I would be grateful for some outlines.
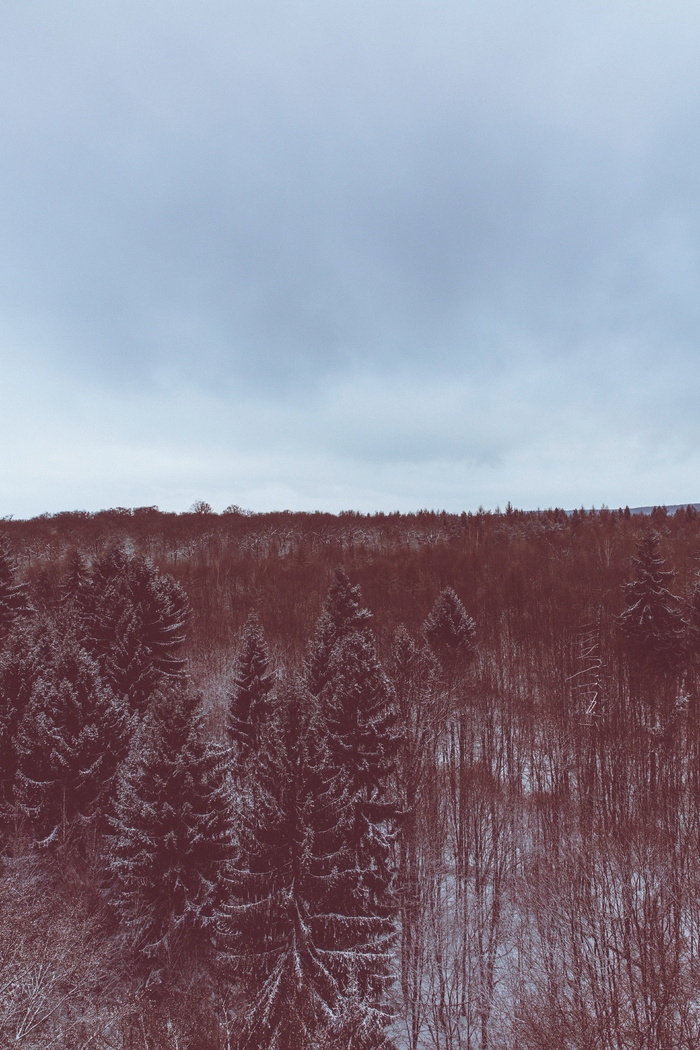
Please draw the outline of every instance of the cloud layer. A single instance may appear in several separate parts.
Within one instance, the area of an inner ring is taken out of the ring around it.
[[[632,504],[697,500],[699,278],[700,88],[695,71],[700,25],[691,3],[462,1],[227,3],[140,2],[98,7],[83,0],[11,3],[0,43],[0,197],[4,203],[0,264],[0,340],[8,406],[0,425],[7,454],[0,472],[5,514],[149,503],[182,510],[196,497],[266,509],[408,509],[425,506]]]

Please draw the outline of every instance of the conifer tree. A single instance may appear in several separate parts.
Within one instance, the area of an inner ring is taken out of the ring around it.
[[[635,578],[623,588],[627,606],[618,619],[619,629],[626,641],[633,660],[637,668],[662,674],[677,668],[683,658],[685,625],[679,599],[667,588],[675,573],[664,568],[665,562],[659,551],[660,536],[653,530],[646,530],[639,541],[633,563],[635,567]]]
[[[0,823],[7,828],[12,816],[17,766],[15,739],[22,717],[29,703],[34,685],[47,660],[47,652],[51,649],[49,632],[41,629],[32,630],[28,629],[13,632],[10,643],[0,659]]]
[[[437,659],[427,644],[417,644],[404,626],[400,625],[395,631],[388,664],[388,671],[396,699],[400,725],[401,747],[398,775],[406,805],[415,799],[426,765],[435,760],[434,747],[448,720],[449,705],[440,704],[439,669]]]
[[[161,576],[141,557],[130,558],[123,548],[117,546],[110,549],[95,565],[87,588],[80,589],[80,574],[77,575],[76,606],[79,618],[78,630],[85,645],[98,662],[106,679],[118,694],[124,697],[135,711],[143,712],[157,687],[165,680],[180,676],[186,662],[178,653],[185,639],[185,628],[190,615],[189,603],[182,589],[169,576]]]
[[[368,1005],[355,984],[350,986],[350,991],[343,1003],[341,1009],[320,1042],[315,1044],[314,1050],[396,1050],[395,1045],[386,1032],[387,1017],[381,1010]]]
[[[431,647],[442,661],[450,665],[470,659],[475,651],[476,626],[472,618],[467,614],[463,604],[453,589],[448,587],[441,592],[426,620],[423,629],[424,636]]]
[[[214,963],[216,948],[216,937],[226,891],[226,877],[233,850],[233,822],[230,799],[221,758],[204,737],[200,702],[182,687],[173,686],[154,697],[119,776],[113,821],[110,903],[122,923],[127,954],[140,978],[155,991]]]
[[[439,686],[439,670],[436,658],[427,644],[417,645],[403,625],[395,631],[388,669],[396,697],[401,729],[401,748],[397,768],[397,785],[402,812],[397,851],[397,881],[401,912],[401,985],[412,1046],[417,1046],[421,1026],[423,966],[427,930],[423,912],[425,895],[431,891],[425,876],[426,825],[436,818],[431,806],[425,802],[427,781],[439,767],[438,755],[451,708]]]
[[[690,613],[688,627],[688,647],[696,662],[700,657],[700,575],[696,581],[691,593],[690,602]]]
[[[192,611],[186,594],[171,576],[158,574],[143,558],[137,558],[132,561],[130,569],[132,601],[140,611],[140,620],[142,639],[151,657],[155,668],[160,675],[173,678],[182,674],[187,660],[179,653],[186,639],[186,630]]]
[[[62,582],[62,602],[65,615],[71,620],[78,624],[86,622],[92,609],[91,575],[84,556],[78,549],[73,549],[68,557],[67,567]]]
[[[391,797],[390,780],[395,769],[395,759],[400,745],[395,700],[390,684],[379,663],[373,642],[367,633],[352,632],[336,643],[331,657],[327,684],[321,698],[328,735],[329,750],[335,765],[344,777],[352,807],[353,825],[351,840],[358,862],[365,871],[366,889],[370,899],[367,904],[373,912],[392,915],[394,904],[389,888],[391,881],[390,858],[391,849],[387,824],[398,816],[397,800]]]
[[[347,904],[363,893],[364,873],[357,868],[351,844],[352,810],[340,775],[329,760],[322,727],[311,697],[296,683],[283,693],[257,758],[251,794],[241,813],[241,852],[232,881],[235,904],[231,909],[231,956],[235,971],[251,998],[250,1011],[239,1042],[240,1050],[290,1050],[310,1046],[336,1022],[358,970],[367,986],[370,974],[374,976],[374,991],[385,982],[394,924]]]
[[[31,583],[30,598],[31,605],[35,613],[55,621],[60,614],[62,602],[62,591],[60,574],[55,564],[51,563],[42,567],[34,576]]]
[[[64,598],[72,600],[77,598],[89,587],[90,576],[85,557],[79,549],[73,548],[67,558],[67,566],[63,581]]]
[[[8,549],[4,544],[0,544],[0,645],[6,640],[14,623],[19,619],[27,615],[30,611],[27,588],[25,584],[16,582],[16,574],[13,560]]]
[[[97,666],[74,642],[54,639],[49,659],[38,673],[16,734],[17,770],[16,799],[36,841],[44,845],[64,846],[75,839],[84,843],[88,829],[98,832],[103,826],[116,767],[126,748],[131,725],[122,704],[100,679]]]
[[[125,699],[130,709],[139,712],[143,712],[158,687],[161,678],[151,654],[144,640],[143,626],[138,610],[131,605],[125,604],[121,614],[115,622],[114,636],[111,645],[102,652],[100,663],[104,676],[116,693]]]
[[[399,743],[396,709],[390,685],[380,666],[369,626],[371,615],[362,605],[359,587],[351,585],[344,571],[338,568],[309,648],[306,669],[310,690],[317,696],[330,758],[344,784],[349,801],[350,819],[347,834],[355,868],[362,873],[360,881],[344,898],[348,885],[339,887],[335,906],[339,912],[367,918],[380,918],[386,923],[385,934],[392,928],[398,905],[390,888],[392,883],[390,830],[398,815],[396,800],[391,797],[389,787]],[[374,975],[361,977],[363,994],[380,995],[382,979],[378,969]]]
[[[266,722],[271,712],[271,692],[275,678],[269,668],[270,660],[269,652],[258,617],[253,612],[249,617],[244,630],[235,670],[232,690],[228,699],[227,728],[229,736],[237,745],[237,765],[243,764],[250,753],[258,749],[261,728]]]
[[[306,663],[306,674],[308,687],[313,695],[318,696],[326,684],[328,677],[329,665],[334,646],[341,639],[354,632],[363,633],[369,628],[371,613],[361,605],[361,597],[359,587],[351,584],[343,568],[339,566],[336,571],[308,649]]]

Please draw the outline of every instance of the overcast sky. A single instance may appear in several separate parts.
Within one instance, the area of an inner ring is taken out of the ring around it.
[[[0,6],[0,516],[148,504],[183,511],[198,497],[220,510],[232,502],[254,510],[390,510],[519,507],[630,505],[700,501],[700,13],[691,0],[190,0],[4,0]]]

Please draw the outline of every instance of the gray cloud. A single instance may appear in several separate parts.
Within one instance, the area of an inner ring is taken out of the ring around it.
[[[76,462],[74,490],[87,501],[111,500],[77,451],[85,443],[132,449],[119,459],[127,504],[130,472],[145,492],[160,472],[163,505],[176,504],[200,474],[221,494],[243,463],[252,498],[325,499],[347,506],[356,500],[427,502],[635,502],[619,489],[639,478],[639,503],[700,497],[684,491],[657,495],[665,482],[690,487],[695,442],[696,348],[700,328],[698,195],[700,88],[694,71],[700,32],[696,11],[685,2],[570,4],[500,0],[488,5],[452,0],[345,4],[307,0],[263,5],[141,2],[97,7],[82,0],[10,4],[0,45],[1,201],[0,328],[5,354],[30,363],[13,377],[19,405],[39,416],[27,382],[43,391],[46,419],[70,438],[62,454]],[[41,424],[38,419],[32,470],[41,463]],[[178,465],[189,462],[191,482],[178,481]],[[585,457],[610,466],[590,471]],[[204,464],[219,463],[216,482]],[[348,480],[334,484],[334,465]]]

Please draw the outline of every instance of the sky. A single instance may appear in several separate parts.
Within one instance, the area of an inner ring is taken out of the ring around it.
[[[394,0],[118,0],[2,0],[0,24],[0,517],[148,505],[181,512],[201,498],[220,511],[232,503],[253,510],[391,510],[624,506],[700,502],[700,15],[696,4],[679,0]]]

